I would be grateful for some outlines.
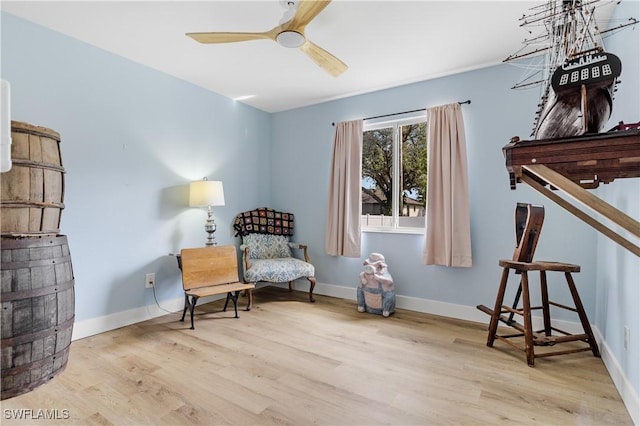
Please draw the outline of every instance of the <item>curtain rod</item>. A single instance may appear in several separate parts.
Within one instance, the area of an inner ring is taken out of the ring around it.
[[[394,113],[376,116],[364,118],[363,120],[367,120],[386,117],[405,114],[410,113],[416,112],[425,111],[428,109],[426,108],[422,108],[420,109],[413,110],[407,111]],[[459,101],[458,104],[460,105],[467,104],[471,104],[471,100],[467,100],[465,101]],[[335,122],[331,124],[333,125],[331,126],[335,126]]]

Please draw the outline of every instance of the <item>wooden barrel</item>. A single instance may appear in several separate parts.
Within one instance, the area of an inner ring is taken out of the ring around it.
[[[2,400],[28,392],[53,378],[66,367],[73,329],[75,303],[72,265],[66,236],[61,235],[56,237],[15,239],[0,239],[1,262],[0,269],[2,282],[1,305],[1,396]]]
[[[2,237],[45,236],[56,236],[59,232],[61,212],[64,207],[64,169],[62,165],[60,149],[60,135],[53,130],[16,121],[11,122],[12,137],[11,155],[13,164],[11,170],[2,174],[0,181],[1,189],[1,198],[0,203],[2,219],[0,225]]]

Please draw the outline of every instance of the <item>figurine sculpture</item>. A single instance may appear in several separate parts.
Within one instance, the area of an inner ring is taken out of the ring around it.
[[[384,256],[378,253],[371,253],[364,263],[364,271],[360,273],[360,283],[357,289],[357,295],[358,311],[379,314],[387,317],[395,311],[395,290],[393,280],[388,271]]]

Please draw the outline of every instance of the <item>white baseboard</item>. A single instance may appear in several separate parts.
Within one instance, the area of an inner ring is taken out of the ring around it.
[[[396,295],[396,307],[413,311],[485,324],[489,324],[489,316],[479,310],[475,307],[412,297]],[[321,283],[317,283],[314,293],[335,297],[356,301],[356,287],[350,288],[329,284]],[[570,333],[582,332],[581,324],[575,322],[558,320],[552,320],[554,326]],[[543,328],[543,321],[541,317],[533,316],[532,320],[534,329]],[[303,283],[299,286],[296,285],[296,290],[304,291],[308,291],[308,286]]]
[[[72,340],[76,340],[112,330],[172,313],[182,312],[184,305],[184,297],[163,301],[160,306],[156,304],[146,306],[115,313],[104,316],[81,321],[76,321],[73,327]],[[200,299],[199,303],[207,303],[224,297],[224,295],[217,295]]]
[[[74,324],[72,340],[79,339],[165,315],[169,312],[180,312],[184,306],[184,298],[178,298],[162,302],[161,307],[155,304],[77,322]],[[481,312],[474,307],[406,296],[396,295],[396,307],[413,311],[481,323],[488,325],[489,319],[487,315]],[[597,328],[592,326],[597,341],[599,345],[603,361],[634,423],[640,426],[640,399],[629,382],[623,370]],[[324,283],[317,283],[313,293],[356,301],[356,287],[352,288]],[[571,333],[582,331],[581,324],[573,322],[553,320],[554,326]],[[306,282],[294,283],[295,290],[307,292],[310,285]],[[208,298],[202,298],[200,304],[220,299],[224,295],[219,295]],[[542,328],[542,319],[538,317],[532,318],[535,328]]]
[[[169,313],[181,313],[184,307],[184,297],[162,301],[160,307],[156,304],[119,312],[100,317],[75,322],[73,328],[72,337],[72,341],[98,334],[119,328],[165,315]],[[198,304],[204,304],[224,298],[226,295],[214,295],[200,298]],[[256,288],[262,287],[268,284],[257,283]]]
[[[602,359],[608,372],[626,407],[635,425],[640,425],[640,398],[631,385],[618,361],[613,355],[611,350],[606,341],[604,341],[599,329],[593,326],[593,331],[600,350]]]
[[[479,311],[474,307],[467,306],[405,296],[400,295],[396,295],[396,307],[413,311],[466,320],[477,322],[486,322],[488,325],[488,319],[487,315]],[[350,288],[324,283],[317,283],[314,293],[356,301],[356,287]],[[303,291],[308,290],[308,286],[302,284],[299,286],[296,285],[296,289]]]

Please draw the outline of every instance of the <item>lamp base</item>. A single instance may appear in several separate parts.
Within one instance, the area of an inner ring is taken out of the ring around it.
[[[205,231],[208,235],[205,245],[208,246],[216,246],[217,244],[215,239],[214,234],[216,230],[216,225],[213,219],[211,206],[208,206],[208,210],[207,219],[205,223]]]

